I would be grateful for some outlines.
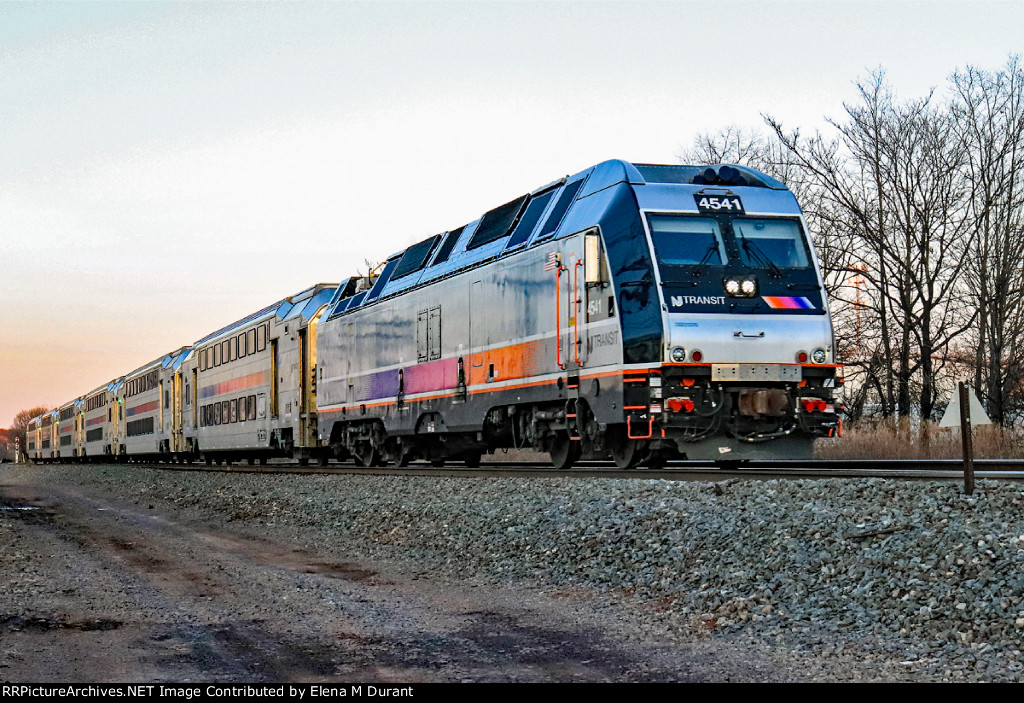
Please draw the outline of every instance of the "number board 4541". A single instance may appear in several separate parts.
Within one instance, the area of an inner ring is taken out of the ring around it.
[[[715,214],[726,213],[744,213],[744,209],[740,197],[732,194],[724,195],[707,195],[702,193],[694,194],[694,198],[698,209],[701,213],[711,213]]]

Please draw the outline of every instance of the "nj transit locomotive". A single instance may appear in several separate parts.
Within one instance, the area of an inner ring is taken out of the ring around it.
[[[340,457],[351,453],[358,463],[461,460],[474,465],[483,453],[499,447],[527,447],[549,453],[555,467],[566,467],[579,457],[612,457],[620,467],[659,463],[670,457],[743,459],[771,446],[779,454],[805,453],[814,437],[831,434],[839,427],[832,396],[841,373],[833,361],[832,329],[824,289],[797,201],[784,185],[758,172],[737,166],[701,167],[637,165],[612,160],[531,192],[490,211],[475,222],[429,238],[390,257],[370,290],[358,292],[351,279],[340,286],[319,329],[318,434]]]
[[[482,454],[501,448],[529,448],[549,453],[554,466],[567,467],[580,457],[611,458],[620,466],[656,465],[671,457],[735,460],[764,455],[805,456],[814,437],[831,435],[840,428],[832,397],[843,376],[833,357],[832,331],[825,293],[798,204],[786,186],[757,171],[737,166],[658,166],[609,161],[520,196],[461,227],[433,236],[389,257],[376,275],[322,284],[272,305],[33,421],[27,445],[30,458],[138,457],[217,461],[288,456],[304,461],[354,458],[357,464],[462,461],[475,466]]]

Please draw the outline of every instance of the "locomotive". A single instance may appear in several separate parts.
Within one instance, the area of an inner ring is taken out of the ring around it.
[[[354,459],[358,465],[462,462],[475,467],[483,454],[506,448],[547,452],[554,467],[567,468],[580,458],[609,458],[622,468],[659,465],[671,458],[735,461],[764,456],[807,457],[814,439],[841,430],[834,397],[843,380],[842,366],[835,363],[832,328],[823,281],[798,203],[783,183],[755,170],[737,165],[679,166],[607,161],[519,196],[467,224],[425,239],[387,258],[375,272],[333,284],[319,284],[178,350],[34,422],[36,456],[64,459],[65,436],[71,436],[75,456],[96,457],[84,444],[87,421],[103,429],[103,456],[218,461],[290,456],[304,462]],[[139,394],[130,430],[122,408],[131,389]],[[83,431],[61,432],[66,422],[82,423]],[[90,418],[84,404],[108,410]]]
[[[761,454],[771,441],[772,452],[806,453],[813,439],[839,429],[832,395],[843,374],[833,358],[832,328],[821,277],[797,202],[785,185],[759,172],[737,166],[701,167],[644,165],[612,160],[514,199],[466,225],[429,238],[390,257],[370,289],[356,292],[352,279],[339,286],[319,330],[318,434],[338,456],[353,455],[358,463],[461,460],[476,465],[482,453],[501,447],[526,447],[549,453],[554,466],[565,469],[580,457],[612,457],[618,466],[656,465],[671,457],[738,460]]]

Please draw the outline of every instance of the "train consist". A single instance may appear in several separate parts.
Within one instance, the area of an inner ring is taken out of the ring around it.
[[[781,182],[741,166],[670,166],[608,161],[515,198],[465,225],[431,237],[391,256],[371,275],[311,287],[169,354],[31,421],[26,454],[35,461],[78,460],[264,461],[277,455],[321,463],[352,458],[359,465],[462,462],[476,466],[482,455],[503,448],[527,448],[548,453],[554,466],[566,468],[579,458],[611,458],[619,467],[659,464],[672,457],[734,461],[755,456],[803,456],[816,437],[831,436],[841,428],[834,401],[843,368],[836,364],[825,290],[797,200]]]

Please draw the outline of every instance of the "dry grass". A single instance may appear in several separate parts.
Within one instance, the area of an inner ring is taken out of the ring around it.
[[[816,442],[814,454],[817,459],[955,459],[963,457],[960,430],[940,429],[932,423],[926,423],[918,428],[912,428],[906,420],[858,425],[845,429],[842,438],[820,440]],[[975,458],[1010,459],[1024,458],[1024,437],[992,425],[983,425],[973,429],[973,453]]]

